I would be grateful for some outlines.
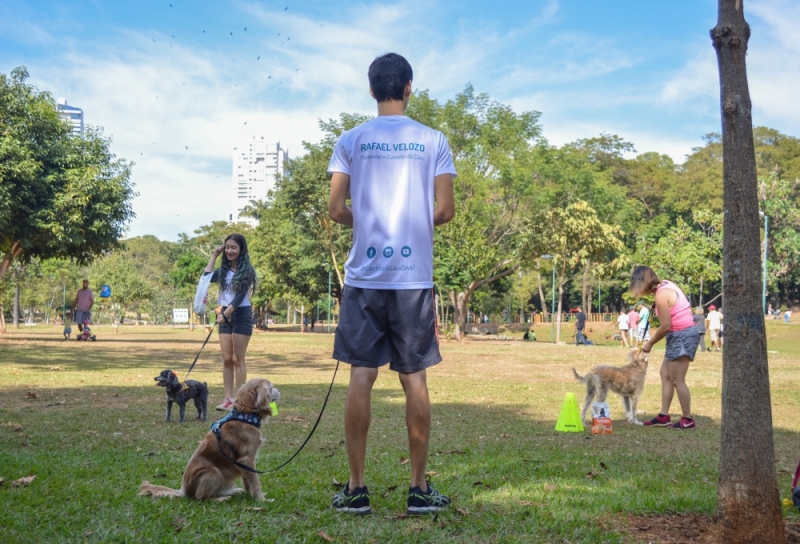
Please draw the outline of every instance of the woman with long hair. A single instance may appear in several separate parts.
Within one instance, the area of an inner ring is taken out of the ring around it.
[[[253,329],[253,313],[249,297],[251,292],[255,288],[256,278],[255,271],[250,261],[246,239],[240,234],[231,234],[225,239],[224,244],[214,248],[203,275],[212,274],[211,282],[218,282],[220,286],[218,300],[221,307],[217,320],[219,327],[219,338],[223,359],[223,378],[225,399],[216,408],[223,411],[232,409],[236,391],[247,381],[245,355]],[[222,258],[220,267],[215,270],[214,266],[221,253]]]
[[[655,294],[656,315],[659,319],[659,326],[652,334],[651,338],[645,341],[641,349],[648,354],[654,345],[666,336],[666,351],[660,371],[662,386],[662,401],[660,414],[643,424],[649,426],[666,426],[676,429],[690,429],[696,426],[690,410],[690,392],[685,382],[685,378],[690,362],[694,360],[699,340],[699,334],[695,325],[689,300],[679,287],[672,282],[660,279],[650,267],[638,266],[633,270],[630,282],[630,292],[637,298],[644,295]],[[678,422],[672,422],[669,413],[671,402],[676,391],[683,415]]]

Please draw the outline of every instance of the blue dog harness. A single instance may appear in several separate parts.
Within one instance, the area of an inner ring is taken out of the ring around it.
[[[253,468],[238,462],[230,456],[224,451],[222,446],[223,442],[230,449],[233,454],[238,456],[236,449],[233,445],[228,442],[223,440],[221,435],[222,431],[222,426],[226,423],[232,421],[240,421],[252,425],[260,430],[262,418],[258,414],[252,413],[238,413],[234,407],[224,418],[213,423],[210,430],[214,433],[217,439],[220,452],[230,461],[238,467],[253,473],[264,473],[264,471],[259,471]]]

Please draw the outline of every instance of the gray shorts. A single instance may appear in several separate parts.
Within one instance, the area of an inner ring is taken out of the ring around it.
[[[74,322],[83,325],[84,321],[88,321],[91,325],[91,311],[75,311]]]
[[[406,374],[417,372],[441,362],[436,326],[436,313],[432,289],[393,290],[364,289],[345,285],[340,312],[340,320],[335,332],[333,358],[360,367],[377,368],[389,362],[391,370]]]
[[[682,356],[688,356],[690,360],[694,360],[700,338],[700,334],[695,327],[690,327],[679,331],[672,331],[667,333],[666,338],[666,351],[665,356],[667,360],[673,361]]]

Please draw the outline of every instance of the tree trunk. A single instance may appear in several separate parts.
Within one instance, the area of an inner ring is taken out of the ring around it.
[[[545,320],[549,314],[547,303],[544,296],[542,287],[541,276],[540,272],[537,271],[537,279],[538,289],[540,300],[542,307]]]
[[[700,279],[700,283],[699,292],[700,290],[699,297],[699,306],[703,308],[703,298],[704,292],[703,294],[704,288],[704,281],[702,277]]]
[[[6,326],[4,312],[4,306],[1,301],[0,304],[0,334],[4,334],[8,331],[6,331]]]
[[[460,291],[462,292],[450,291],[450,299],[454,309],[453,312],[454,334],[457,340],[461,340],[462,336],[465,331],[467,309],[469,298],[468,292]]]
[[[13,325],[17,330],[20,326],[19,322],[20,304],[20,292],[18,282],[14,288],[13,311]]]
[[[720,78],[723,151],[724,224],[723,257],[723,286],[726,330],[723,364],[721,439],[718,498],[721,526],[720,541],[726,543],[781,544],[785,541],[775,466],[770,393],[764,317],[761,307],[761,288],[760,225],[750,99],[746,74],[745,58],[750,29],[744,18],[742,0],[718,0],[718,24],[710,33],[717,56]]]

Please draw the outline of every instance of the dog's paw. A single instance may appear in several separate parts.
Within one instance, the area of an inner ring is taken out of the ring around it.
[[[643,425],[643,422],[642,422],[637,419],[636,419],[631,422],[631,423],[635,425]]]
[[[218,497],[214,499],[218,502],[222,502],[227,501],[231,499],[231,496],[221,496],[223,497]]]

